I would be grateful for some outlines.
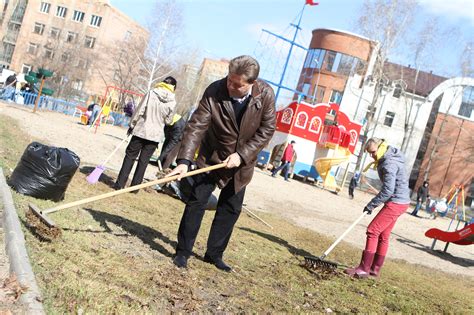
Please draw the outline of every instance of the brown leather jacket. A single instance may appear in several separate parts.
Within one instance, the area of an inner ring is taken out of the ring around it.
[[[272,137],[275,130],[275,101],[273,89],[265,81],[257,80],[253,85],[250,99],[239,128],[235,116],[233,106],[226,85],[226,77],[211,84],[205,91],[198,107],[192,116],[185,129],[182,144],[178,156],[178,160],[183,159],[190,161],[194,160],[195,152],[199,147],[199,153],[195,163],[200,168],[220,163],[235,151],[242,157],[242,163],[238,168],[230,169],[220,169],[213,172],[219,187],[224,187],[234,176],[235,192],[239,191],[249,183],[252,177],[258,154],[268,143]]]

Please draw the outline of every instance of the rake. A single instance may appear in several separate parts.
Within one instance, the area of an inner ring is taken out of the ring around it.
[[[319,257],[307,256],[304,257],[305,262],[305,266],[312,269],[335,270],[339,265],[335,262],[329,261],[325,259],[329,254],[356,225],[365,217],[366,213],[364,212],[356,221],[352,223],[340,237],[324,252],[322,256]]]
[[[129,135],[129,136],[123,139],[122,140],[102,163],[95,168],[86,178],[89,183],[93,184],[97,183],[101,175],[105,170],[105,166],[122,145],[125,141],[130,141],[132,135]]]
[[[50,229],[59,230],[53,220],[50,219],[47,215],[61,210],[73,207],[108,198],[154,185],[161,184],[177,180],[179,175],[175,175],[173,176],[167,177],[144,183],[119,190],[79,200],[54,207],[46,210],[42,210],[33,204],[29,203],[29,209],[31,213],[43,223],[46,227]],[[199,169],[192,171],[186,173],[182,178],[191,176],[211,171],[225,167],[227,163],[222,163],[204,168]],[[55,235],[59,233],[51,233]]]

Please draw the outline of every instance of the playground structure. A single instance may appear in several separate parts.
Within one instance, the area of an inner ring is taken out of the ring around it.
[[[446,211],[437,215],[444,216],[452,213],[452,218],[446,232],[438,229],[430,229],[425,234],[426,237],[434,239],[431,248],[433,250],[437,240],[447,242],[443,251],[446,252],[450,242],[459,245],[470,245],[474,244],[474,225],[472,221],[468,223],[466,221],[466,217],[464,203],[465,194],[464,193],[464,186],[453,184],[452,186],[444,198],[447,202],[448,207]],[[453,232],[449,232],[451,226],[455,219],[458,221],[455,229]],[[466,226],[460,230],[459,227],[461,222],[466,222]]]
[[[91,101],[101,104],[101,110],[99,114],[93,123],[89,126],[89,132],[93,127],[96,134],[98,128],[100,125],[104,117],[106,122],[106,120],[112,110],[117,109],[119,103],[125,103],[126,101],[131,99],[137,106],[144,94],[128,90],[123,89],[115,86],[107,86],[105,92],[103,96]]]
[[[474,245],[474,223],[471,223],[463,228],[452,232],[444,231],[434,228],[426,231],[425,236],[429,238],[434,238],[431,248],[433,250],[437,240],[447,242],[443,251],[446,252],[448,247],[449,243],[453,243],[459,245]],[[458,227],[460,222],[458,221]]]
[[[293,140],[296,142],[295,148],[298,158],[294,166],[293,173],[306,178],[315,178],[321,177],[324,187],[338,191],[340,187],[336,184],[333,168],[343,163],[348,162],[357,144],[360,132],[362,126],[350,120],[346,114],[339,110],[339,105],[335,103],[326,103],[312,104],[294,101],[287,107],[277,113],[276,124],[276,131],[269,145],[259,154],[259,161],[267,163],[272,150],[276,145]]]
[[[46,69],[39,68],[38,72],[36,72],[30,71],[25,77],[25,81],[32,85],[33,90],[37,89],[38,93],[35,100],[35,104],[33,109],[33,113],[37,112],[39,102],[42,94],[44,95],[51,96],[54,92],[53,90],[48,88],[44,87],[45,79],[53,76],[53,72]],[[38,88],[34,85],[38,83],[38,79],[42,81],[41,82]]]
[[[450,213],[454,214],[452,215],[457,217],[462,210],[462,218],[464,221],[466,220],[464,200],[465,200],[465,193],[464,186],[462,185],[453,184],[448,192],[444,197],[445,199],[446,197],[448,207],[446,215]]]

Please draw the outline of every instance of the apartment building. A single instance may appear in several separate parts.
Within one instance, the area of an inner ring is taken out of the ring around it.
[[[116,85],[119,68],[117,59],[126,54],[120,54],[126,47],[127,43],[133,44],[135,49],[145,49],[149,36],[148,32],[140,25],[129,17],[115,8],[106,0],[49,0],[45,1],[35,0],[4,1],[1,22],[0,37],[2,41],[0,48],[0,66],[22,74],[40,67],[49,68],[55,72],[55,76],[49,83],[56,91],[55,95],[66,97],[73,93],[77,98],[85,99],[90,95],[102,95],[107,85]]]

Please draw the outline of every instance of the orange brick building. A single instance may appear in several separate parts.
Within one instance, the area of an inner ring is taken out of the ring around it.
[[[362,74],[367,71],[368,65],[375,47],[375,42],[361,36],[346,32],[327,29],[315,29],[312,33],[312,38],[299,80],[298,86],[297,90],[301,91],[307,96],[302,99],[313,104],[330,102],[340,104],[348,77],[356,73]]]

